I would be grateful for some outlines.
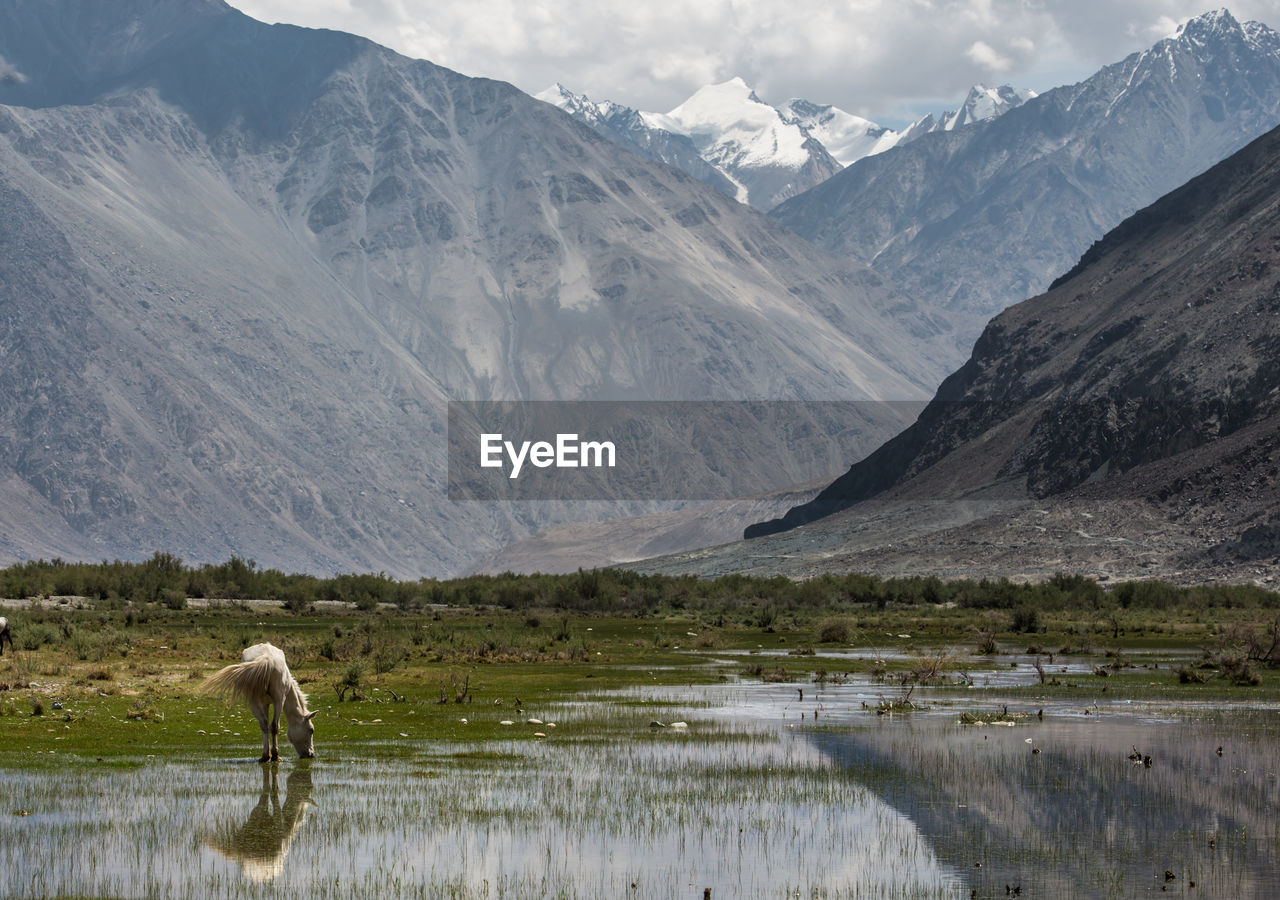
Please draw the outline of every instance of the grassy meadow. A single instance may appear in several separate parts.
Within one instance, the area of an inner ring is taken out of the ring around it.
[[[1179,589],[1157,584],[1122,585],[1109,591],[1074,577],[1043,585],[880,580],[858,576],[798,584],[779,579],[725,579],[722,583],[594,571],[565,576],[504,576],[404,585],[378,575],[304,580],[310,595],[280,599],[187,597],[194,571],[159,556],[149,564],[114,564],[116,581],[92,596],[37,595],[9,603],[15,649],[0,657],[0,764],[39,765],[30,753],[69,753],[116,759],[253,750],[258,730],[246,709],[196,692],[201,681],[255,642],[270,641],[282,649],[315,710],[318,748],[348,743],[392,754],[400,732],[446,740],[499,738],[518,707],[527,711],[585,694],[637,685],[708,683],[739,679],[807,684],[861,677],[881,684],[890,700],[918,686],[972,691],[972,670],[1011,665],[1037,677],[1013,689],[1028,701],[1108,693],[1113,697],[1201,700],[1218,697],[1274,700],[1280,693],[1280,595],[1254,588]],[[51,591],[108,569],[53,563],[0,573],[0,585],[36,584]],[[259,574],[263,594],[280,593],[286,577],[232,561],[230,569]],[[359,597],[336,599],[359,577],[369,582]],[[858,656],[830,659],[829,651],[861,649]],[[159,567],[178,588],[150,571]]]

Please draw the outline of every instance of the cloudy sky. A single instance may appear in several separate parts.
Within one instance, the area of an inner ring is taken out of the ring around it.
[[[956,105],[972,83],[1007,84],[1041,90],[1080,80],[1099,68],[1172,33],[1181,21],[1210,9],[1212,0],[464,0],[230,0],[231,4],[261,20],[337,29],[361,34],[410,56],[428,59],[464,73],[504,79],[533,94],[556,81],[596,99],[610,99],[650,111],[667,111],[702,85],[741,75],[767,102],[780,103],[793,96],[835,105],[891,126]],[[1237,0],[1229,8],[1240,20],[1256,19],[1280,30],[1280,0]]]

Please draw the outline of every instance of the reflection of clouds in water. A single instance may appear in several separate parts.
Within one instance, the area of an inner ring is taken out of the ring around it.
[[[546,892],[571,888],[586,896],[663,897],[699,893],[706,885],[727,896],[778,896],[796,890],[839,893],[855,887],[869,896],[942,896],[954,893],[961,881],[952,870],[939,864],[914,824],[873,794],[824,773],[832,768],[820,750],[801,739],[699,742],[696,721],[688,738],[650,740],[646,739],[612,745],[603,754],[598,746],[536,745],[512,770],[465,774],[468,808],[488,810],[494,819],[473,824],[467,811],[449,826],[429,826],[430,840],[423,842],[422,833],[347,835],[344,852],[364,868],[386,857],[405,867],[433,867],[451,883],[541,885]],[[427,788],[416,803],[391,798],[382,811],[391,819],[437,805],[429,795],[440,786],[448,797],[456,790],[436,782],[411,784],[412,792]],[[394,774],[371,771],[360,780],[390,781]],[[344,793],[369,792],[354,781],[341,787]]]
[[[257,883],[270,882],[282,874],[291,843],[303,823],[313,790],[310,764],[299,764],[287,778],[285,804],[280,803],[277,764],[262,765],[262,787],[258,801],[243,824],[239,824],[239,819],[225,821],[214,833],[205,838],[206,845],[228,859],[239,863],[246,878]]]
[[[947,897],[1001,895],[1006,879],[1039,896],[1074,896],[1112,871],[1137,884],[1151,875],[1142,860],[1174,858],[1204,896],[1271,896],[1274,892],[1274,810],[1280,805],[1275,746],[1280,725],[1273,708],[1168,719],[1141,704],[1115,704],[1083,717],[1079,699],[1045,703],[1045,721],[992,729],[958,725],[961,710],[990,710],[993,694],[984,694],[911,716],[877,717],[860,709],[858,688],[807,684],[800,705],[795,684],[659,688],[609,695],[617,700],[556,705],[556,738],[444,745],[431,741],[409,743],[406,755],[316,768],[326,808],[310,814],[312,769],[297,765],[282,804],[274,766],[261,768],[262,792],[252,766],[201,763],[122,770],[5,771],[5,789],[32,817],[0,817],[0,883],[24,885],[15,896],[341,896],[464,895],[629,897],[726,896],[838,895]],[[653,717],[688,720],[687,733],[648,729]],[[1135,744],[1156,761],[1149,770],[1123,758]],[[820,730],[810,730],[813,707],[821,704]],[[1203,838],[1218,834],[1216,852]]]
[[[865,727],[811,732],[805,738],[916,824],[932,856],[955,867],[981,896],[992,896],[1006,880],[1021,884],[1033,896],[1079,896],[1084,884],[1142,884],[1151,875],[1151,860],[1165,860],[1182,885],[1198,881],[1202,897],[1275,896],[1274,811],[1280,802],[1274,709],[1196,710],[1183,703],[1175,709],[1152,701],[1112,704],[1087,717],[1047,705],[1044,720],[1031,713],[1011,729],[958,725],[955,710],[878,719]],[[1229,861],[1208,839],[1226,833],[1241,837]],[[979,871],[971,866],[977,858],[988,861]],[[1133,747],[1143,755],[1134,763]]]
[[[837,813],[817,803],[812,820],[803,829],[795,811],[805,804],[796,798],[779,797],[774,804],[757,804],[750,819],[735,818],[728,808],[720,831],[692,829],[674,817],[668,829],[643,836],[619,837],[546,826],[536,838],[525,832],[497,828],[470,830],[434,846],[442,855],[449,847],[455,860],[466,861],[463,878],[468,885],[496,884],[516,873],[541,873],[564,884],[585,885],[611,896],[623,896],[632,882],[638,883],[642,897],[676,896],[680,888],[715,885],[716,893],[739,897],[788,895],[787,887],[803,883],[815,896],[849,890],[850,885],[867,896],[951,896],[962,882],[954,870],[938,861],[931,846],[912,821],[870,794]],[[778,821],[797,821],[791,849],[782,841],[767,843],[756,826],[760,814]],[[839,848],[815,844],[814,829],[827,829],[846,838]],[[891,855],[895,864],[885,865]]]

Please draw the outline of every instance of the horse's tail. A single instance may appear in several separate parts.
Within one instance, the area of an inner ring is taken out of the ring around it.
[[[241,698],[247,698],[259,696],[267,691],[275,667],[268,656],[260,656],[254,660],[228,665],[205,680],[198,689],[201,693],[226,694]]]

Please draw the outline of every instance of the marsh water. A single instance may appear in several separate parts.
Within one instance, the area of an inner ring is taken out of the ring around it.
[[[734,682],[719,685],[628,690],[540,711],[557,725],[518,723],[507,740],[469,744],[406,740],[365,753],[327,749],[318,732],[319,759],[262,765],[244,758],[140,761],[130,766],[91,763],[4,770],[0,831],[0,892],[7,896],[406,897],[704,897],[873,897],[1273,897],[1280,891],[1280,709],[1227,704],[1172,708],[1142,703],[1013,704],[986,690],[972,700],[952,692],[929,697],[931,709],[883,716],[867,708],[885,690],[870,684],[806,685]],[[961,712],[1007,708],[1015,725],[961,725]]]

